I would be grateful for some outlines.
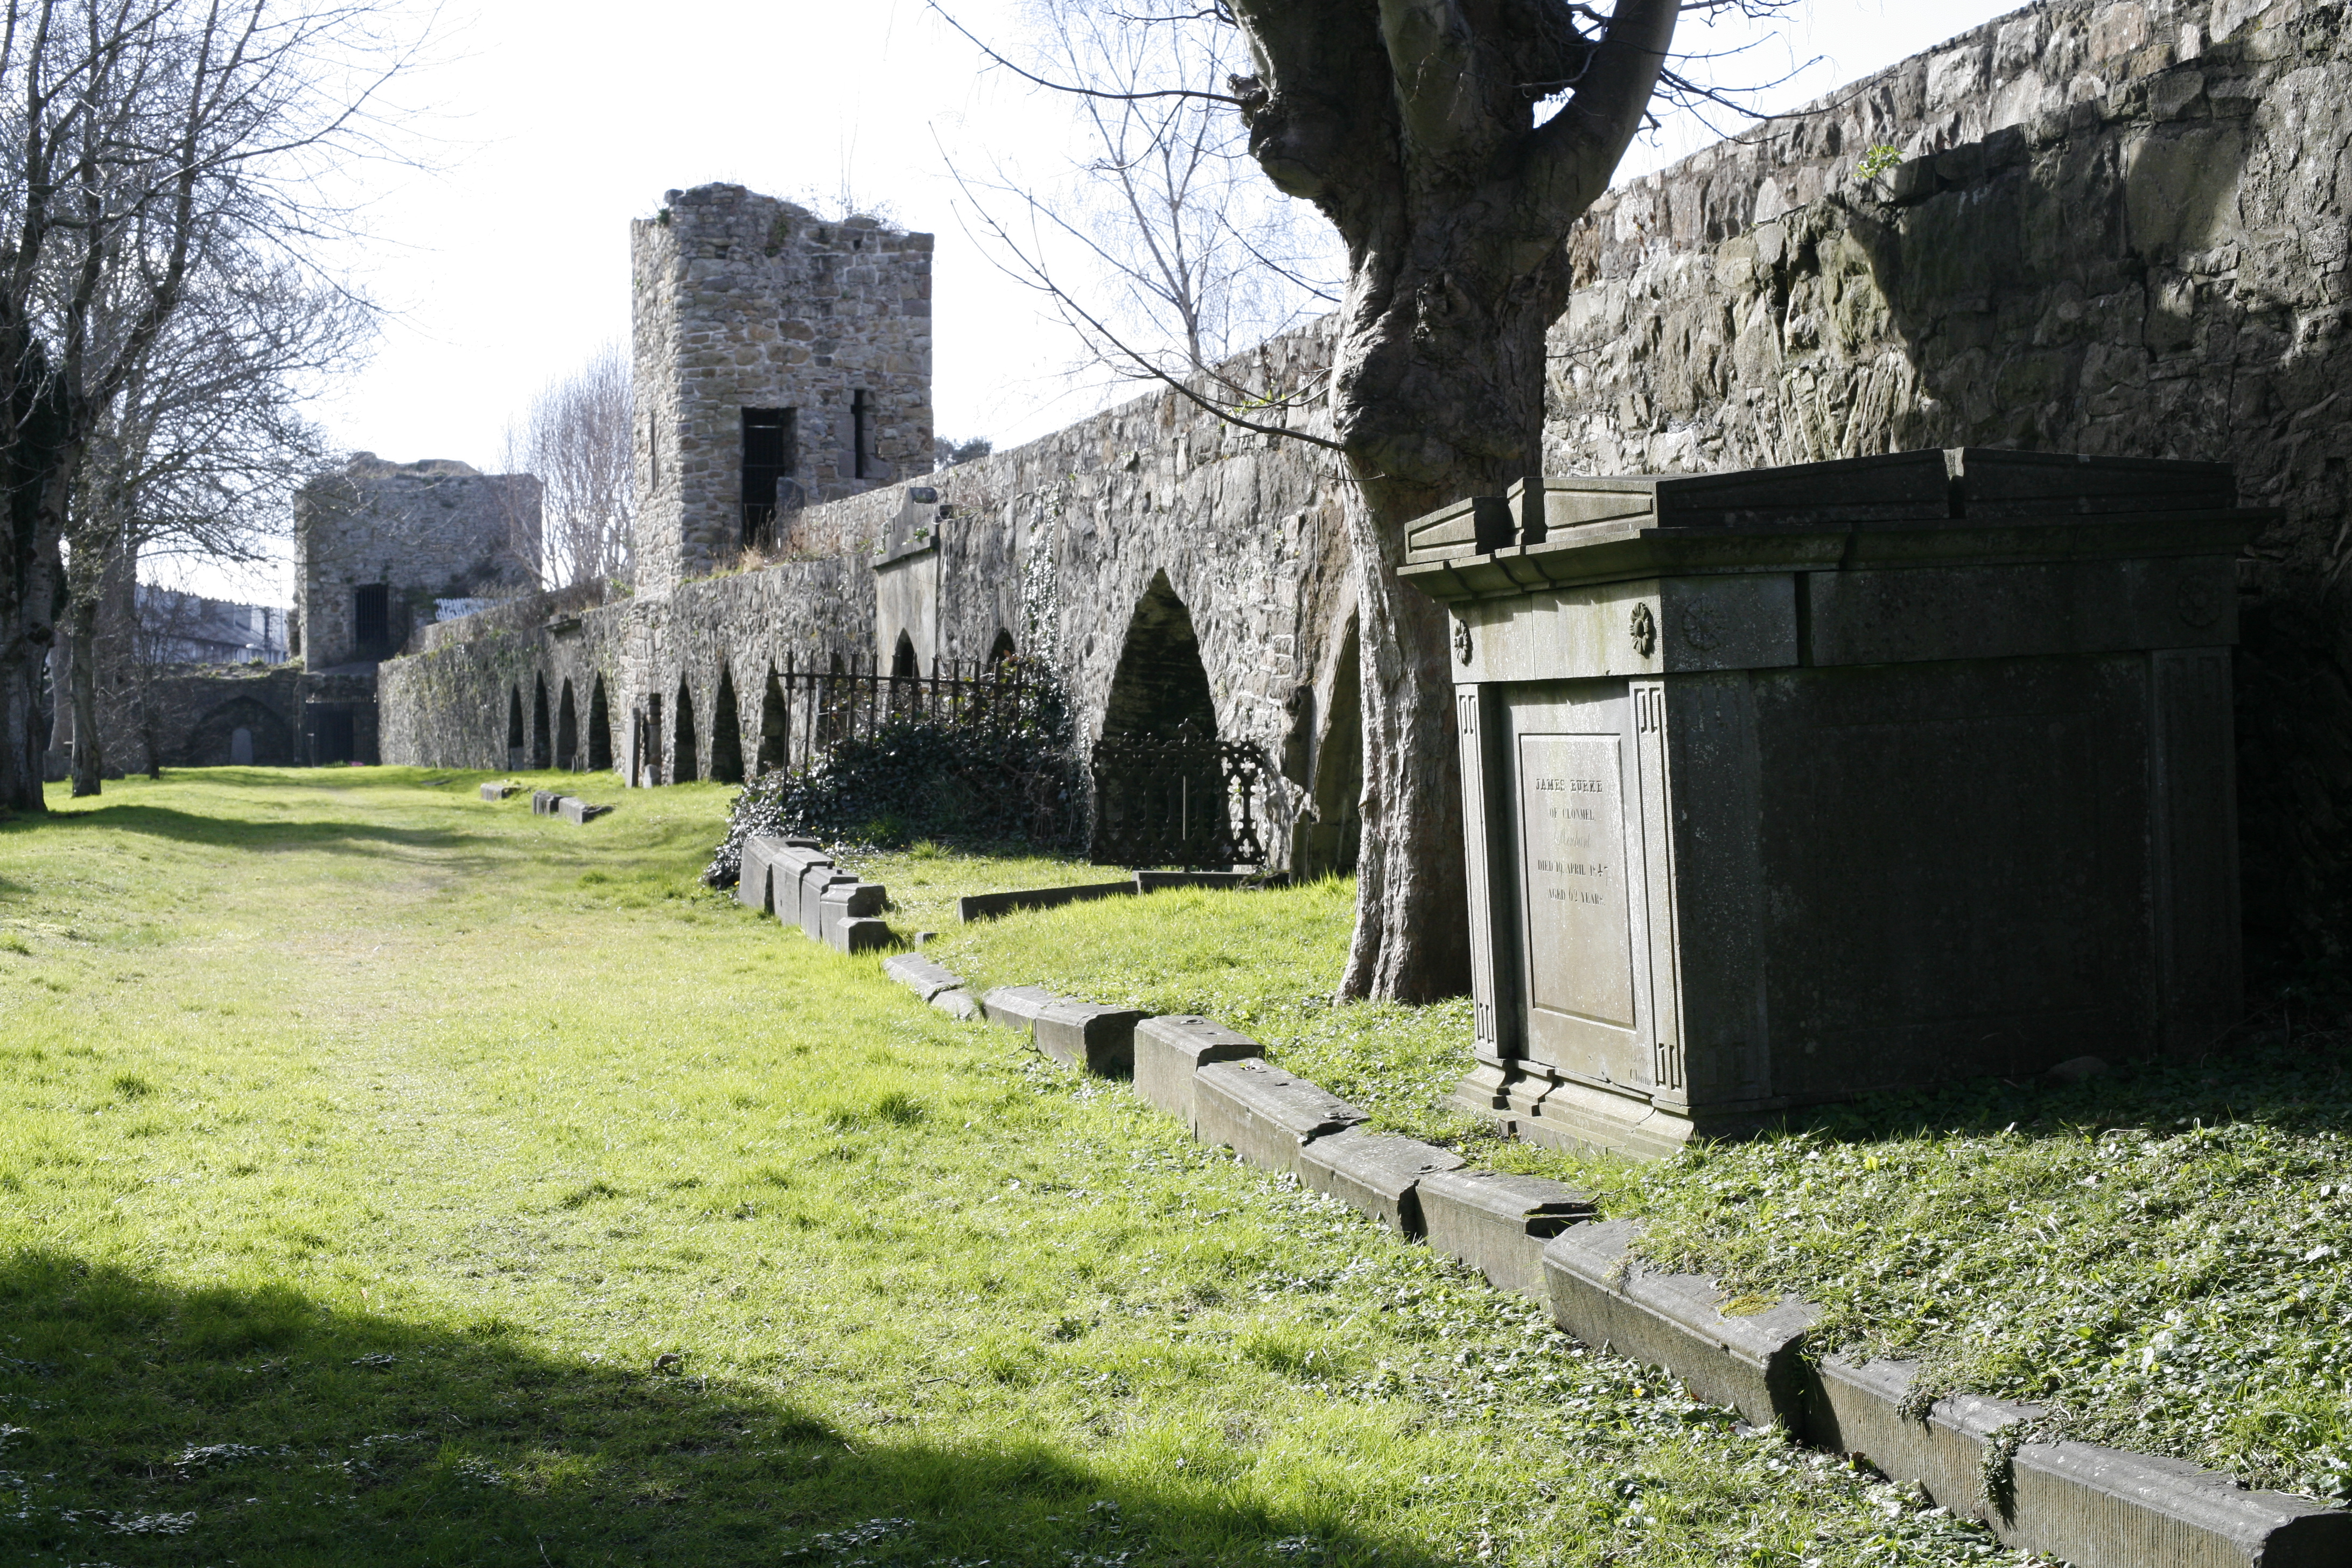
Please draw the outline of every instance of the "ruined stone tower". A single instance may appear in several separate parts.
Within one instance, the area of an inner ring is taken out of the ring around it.
[[[771,538],[777,514],[928,472],[932,465],[930,276],[932,236],[897,231],[866,216],[833,221],[735,184],[711,184],[667,193],[660,216],[632,224],[636,493],[636,587],[656,595],[718,568],[743,543]]]

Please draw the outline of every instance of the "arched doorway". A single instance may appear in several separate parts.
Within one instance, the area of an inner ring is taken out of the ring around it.
[[[1009,630],[1000,628],[996,634],[987,657],[991,667],[1001,664],[1005,660],[1015,657],[1016,649],[1014,640]]]
[[[698,752],[694,709],[689,687],[683,677],[677,689],[670,782],[676,784],[698,781],[701,775]]]
[[[549,701],[543,678],[535,676],[530,744],[530,767],[544,771],[553,766],[553,750]]]
[[[556,733],[556,760],[558,767],[575,772],[583,766],[583,760],[579,755],[579,735],[574,694],[572,683],[568,678],[561,683]]]
[[[614,765],[611,720],[604,683],[601,675],[594,679],[591,695],[588,727],[588,765],[591,770],[601,771],[612,769]]]
[[[1224,775],[1219,763],[1215,704],[1189,611],[1163,572],[1156,574],[1132,615],[1111,685],[1093,762],[1095,821],[1091,858],[1106,864],[1205,866],[1221,861],[1231,826]]]
[[[1304,826],[1299,868],[1301,876],[1346,875],[1356,869],[1360,840],[1360,802],[1363,787],[1360,649],[1357,621],[1349,618],[1335,666],[1328,719],[1314,755],[1312,793],[1317,819]]]
[[[786,765],[789,719],[787,701],[780,677],[772,668],[768,673],[764,687],[756,767],[762,773]]]
[[[525,749],[525,737],[522,703],[520,687],[510,688],[510,696],[507,743],[507,768],[511,771],[519,771],[524,767]]]
[[[740,784],[744,780],[739,708],[731,677],[731,669],[722,665],[714,713],[709,776],[715,782]]]
[[[898,636],[892,658],[890,674],[893,680],[918,678],[920,672],[917,652],[908,633],[902,630]]]
[[[1189,610],[1176,595],[1164,571],[1156,574],[1130,619],[1105,710],[1103,734],[1171,737],[1186,722],[1211,738],[1218,732],[1214,703]]]

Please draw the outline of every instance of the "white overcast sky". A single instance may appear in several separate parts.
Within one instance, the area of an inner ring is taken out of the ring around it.
[[[1031,296],[1002,276],[959,226],[941,148],[1008,159],[1048,157],[1068,146],[1066,106],[992,68],[919,0],[478,0],[471,15],[445,16],[434,63],[401,89],[436,170],[362,169],[373,240],[352,258],[364,286],[395,312],[371,363],[316,408],[338,445],[403,461],[438,456],[493,468],[505,425],[540,386],[629,330],[628,220],[652,215],[666,189],[722,180],[833,207],[845,189],[906,227],[936,232],[935,409],[940,433],[1013,444],[1069,422],[1100,400],[1060,378],[1075,350]],[[2012,0],[1802,0],[1749,54],[1714,68],[1722,79],[1759,82],[1802,67],[1793,80],[1757,100],[1762,109],[1790,108],[2013,8]],[[202,571],[180,578],[201,592],[284,604],[290,596],[284,564],[247,574]],[[1652,169],[1715,139],[1703,126],[1670,125],[1661,143],[1636,147],[1621,175]],[[954,14],[982,37],[1004,37],[1019,26],[1019,0],[946,0]],[[1681,47],[1714,50],[1727,41],[1686,26]]]

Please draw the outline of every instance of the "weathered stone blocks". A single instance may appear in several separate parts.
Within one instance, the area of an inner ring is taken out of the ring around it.
[[[1805,1335],[1817,1312],[1801,1300],[1727,1302],[1713,1282],[1702,1277],[1661,1274],[1632,1261],[1631,1245],[1638,1226],[1629,1220],[1577,1224],[1546,1245],[1543,1256],[1553,1318],[1562,1329],[1591,1346],[1611,1348],[1639,1362],[1662,1366],[1682,1379],[1696,1400],[1735,1408],[1758,1426],[1778,1422],[1799,1437],[1806,1432],[1808,1373],[1802,1356]]]
[[[595,805],[572,797],[562,797],[557,804],[556,812],[564,821],[574,826],[582,826],[611,813],[614,808],[609,805]]]
[[[1197,1134],[1195,1110],[1195,1076],[1200,1068],[1211,1063],[1264,1057],[1261,1044],[1202,1016],[1169,1016],[1146,1018],[1134,1029],[1134,1089],[1147,1102],[1175,1118],[1191,1132]]]
[[[887,904],[887,889],[881,884],[865,882],[849,876],[835,876],[824,888],[820,896],[819,930],[820,938],[842,952],[860,952],[883,945],[887,942],[887,929],[878,918]]]
[[[1426,1232],[1417,1190],[1423,1180],[1433,1173],[1458,1171],[1465,1163],[1451,1152],[1408,1138],[1373,1133],[1353,1125],[1304,1143],[1297,1154],[1297,1173],[1304,1185],[1341,1201],[1379,1222],[1401,1237],[1417,1238]]]
[[[1429,1245],[1480,1270],[1493,1285],[1543,1301],[1549,1298],[1542,1258],[1544,1245],[1575,1222],[1591,1217],[1594,1206],[1584,1193],[1546,1179],[1484,1171],[1453,1170],[1430,1173],[1419,1184],[1417,1198]]]
[[[887,974],[916,992],[925,1002],[930,1002],[941,993],[961,988],[962,984],[959,977],[940,965],[914,952],[896,954],[886,960],[883,966]]]
[[[1129,1076],[1134,1066],[1134,1027],[1147,1016],[1138,1010],[1102,1006],[1058,997],[1039,1010],[1032,1022],[1032,1037],[1043,1054],[1064,1064],[1103,1077]]]
[[[485,783],[480,787],[480,796],[484,801],[501,802],[517,792],[517,786],[495,783]]]
[[[1049,990],[1036,986],[999,987],[988,993],[981,1001],[986,1021],[1024,1036],[1030,1035],[1038,1014],[1058,999]]]
[[[1195,1134],[1202,1142],[1231,1147],[1244,1162],[1278,1173],[1297,1175],[1301,1150],[1307,1142],[1364,1121],[1367,1113],[1318,1087],[1254,1058],[1216,1062],[1200,1068],[1195,1076]]]

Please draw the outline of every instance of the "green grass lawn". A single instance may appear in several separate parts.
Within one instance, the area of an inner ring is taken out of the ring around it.
[[[1797,1290],[1823,1304],[1822,1343],[1923,1361],[1930,1386],[2046,1403],[2049,1433],[2193,1459],[2264,1486],[2352,1500],[2352,1037],[2341,1028],[2251,1029],[2200,1063],[2130,1066],[2074,1087],[1975,1082],[1932,1094],[1885,1097],[1796,1120],[1783,1134],[1645,1164],[1506,1144],[1440,1102],[1470,1068],[1467,1004],[1422,1008],[1328,1006],[1352,925],[1352,886],[1328,883],[1268,892],[1175,891],[977,923],[939,945],[940,961],[983,986],[1036,983],[1096,1002],[1211,1014],[1256,1035],[1276,1059],[1365,1107],[1383,1124],[1449,1143],[1482,1163],[1583,1184],[1610,1214],[1648,1218],[1643,1250],[1660,1264],[1716,1276],[1737,1294]]]
[[[1638,1367],[1567,1344],[1534,1313],[1333,1205],[1197,1146],[1119,1087],[1053,1070],[1002,1033],[929,1011],[866,960],[845,960],[696,884],[725,807],[717,786],[618,794],[619,812],[583,829],[475,797],[481,774],[343,769],[182,773],[0,826],[0,1563],[83,1565],[1003,1563],[1934,1564],[2017,1560],[1936,1510],[1687,1401]],[[1302,946],[1291,992],[1320,984]]]

